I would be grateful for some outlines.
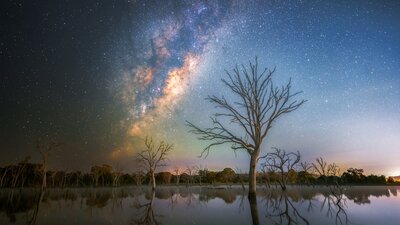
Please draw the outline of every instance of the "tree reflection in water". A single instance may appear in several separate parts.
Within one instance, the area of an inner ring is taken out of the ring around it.
[[[37,221],[38,211],[39,213],[40,203],[42,202],[45,192],[45,190],[41,189],[38,195],[31,218],[28,224],[31,225],[35,225]]]
[[[316,201],[315,197],[319,193],[314,191],[314,193],[310,195],[302,191],[300,193],[294,190],[290,191],[282,191],[278,189],[269,190],[263,200],[265,204],[266,211],[265,215],[275,224],[311,224],[307,218],[319,202],[320,204],[320,211],[322,212],[326,211],[325,215],[329,218],[335,217],[335,224],[349,224],[349,220],[346,211],[346,199],[343,187],[336,185],[338,186],[331,186],[321,192],[323,198],[322,202]],[[257,211],[256,203],[253,202],[250,207],[252,211],[253,224],[259,224],[253,222],[259,220],[253,217],[253,211]]]
[[[332,218],[334,214],[335,216],[335,220],[336,224],[348,224],[349,222],[347,214],[345,210],[347,208],[346,201],[344,194],[344,188],[341,186],[336,185],[334,186],[330,186],[329,189],[330,193],[328,195],[324,196],[325,198],[322,205],[321,206],[321,210],[323,210],[326,204],[327,211],[326,215],[328,216],[326,217]]]
[[[258,225],[260,224],[259,219],[257,204],[257,200],[256,195],[248,195],[248,197],[250,209],[252,220],[253,225]]]
[[[370,197],[381,198],[396,197],[399,187],[350,187],[332,186],[330,187],[289,187],[285,192],[278,188],[260,189],[256,196],[249,196],[239,187],[230,189],[215,187],[193,187],[189,188],[181,187],[163,187],[153,192],[147,188],[98,188],[76,189],[47,189],[44,193],[37,189],[7,189],[0,190],[0,219],[0,223],[11,224],[9,223],[30,224],[43,223],[47,221],[43,216],[48,212],[57,213],[51,217],[62,216],[65,211],[80,209],[82,213],[75,219],[84,218],[89,219],[93,217],[96,221],[104,219],[98,217],[99,213],[108,219],[112,218],[116,222],[123,220],[118,216],[126,216],[126,222],[133,224],[156,224],[177,222],[191,219],[195,223],[207,223],[211,224],[215,221],[226,219],[222,214],[211,210],[216,207],[233,216],[228,219],[233,223],[239,223],[239,219],[243,223],[264,224],[265,222],[275,224],[308,224],[322,223],[350,224],[347,212],[348,208],[347,203],[351,202],[350,208],[360,205],[371,203]],[[201,211],[205,212],[204,216],[197,215]],[[231,210],[239,208],[239,214]]]
[[[143,204],[136,198],[134,202],[134,208],[136,209],[134,217],[132,220],[131,224],[144,225],[149,225],[153,224],[155,225],[162,224],[157,220],[158,215],[155,214],[153,206],[153,202],[155,197],[155,190],[152,190],[152,191],[149,196],[146,196],[148,201],[147,202]]]
[[[269,218],[276,224],[310,224],[307,219],[303,216],[301,214],[297,208],[289,198],[287,191],[281,191],[279,195],[272,192],[267,195],[265,199],[265,205],[267,210],[266,215]]]
[[[18,190],[2,190],[0,193],[0,213],[4,213],[8,219],[10,223],[13,223],[17,221],[16,214],[19,213],[27,212],[33,209],[35,205],[35,197],[36,197],[35,193],[28,193]],[[14,195],[14,192],[18,192],[16,193]]]

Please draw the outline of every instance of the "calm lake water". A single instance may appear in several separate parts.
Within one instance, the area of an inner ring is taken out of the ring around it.
[[[400,224],[400,187],[344,187],[340,188],[318,187],[289,187],[287,191],[283,192],[278,189],[259,188],[256,199],[249,199],[240,187],[227,188],[221,185],[220,187],[160,187],[154,192],[145,187],[48,189],[43,195],[32,189],[17,190],[13,191],[6,189],[0,190],[0,224],[186,224],[222,224],[226,225],[237,224],[243,225],[250,224],[352,224],[390,225]]]

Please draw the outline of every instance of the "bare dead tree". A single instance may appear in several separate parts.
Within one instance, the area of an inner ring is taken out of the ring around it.
[[[329,182],[327,181],[329,180],[328,177],[329,177],[333,177],[333,181],[335,185],[339,185],[339,183],[337,177],[338,176],[340,175],[340,168],[337,164],[333,163],[329,164],[321,157],[316,159],[316,163],[312,163],[314,171],[319,174],[319,176],[323,178],[327,185],[330,183],[331,185],[332,183],[332,178],[331,178]]]
[[[143,166],[147,170],[148,174],[150,174],[152,189],[154,190],[156,186],[155,177],[155,172],[158,167],[165,166],[165,164],[164,164],[167,159],[167,154],[173,149],[173,145],[167,143],[163,141],[161,141],[157,147],[155,145],[152,138],[146,137],[145,142],[145,149],[137,154],[137,159]]]
[[[313,168],[313,165],[310,163],[306,161],[302,161],[304,162],[300,162],[300,166],[301,172],[300,170],[299,175],[303,177],[303,183],[304,181],[306,185],[310,185],[310,176],[312,176],[310,172]]]
[[[193,184],[193,178],[195,167],[191,166],[187,166],[185,171],[188,173],[189,177],[188,183],[189,181],[189,186]]]
[[[94,186],[97,187],[98,185],[99,180],[101,176],[101,167],[96,165],[97,166],[92,166],[91,170],[91,174],[93,179]]]
[[[316,159],[316,163],[312,163],[313,169],[321,176],[326,176],[327,174],[327,162],[321,157]]]
[[[54,187],[55,187],[55,178],[58,172],[56,171],[49,171],[49,173],[51,180],[51,186]],[[42,174],[42,170],[41,168],[40,174]]]
[[[329,164],[321,157],[316,159],[316,163],[312,163],[312,168],[321,176],[336,176],[340,175],[340,168],[337,164],[333,163]]]
[[[4,181],[9,170],[11,170],[12,167],[10,166],[6,166],[5,168],[4,166],[4,170],[0,178],[0,188],[3,187],[3,181]]]
[[[281,149],[277,148],[273,148],[274,152],[268,153],[264,156],[260,158],[265,160],[263,164],[262,162],[262,167],[266,167],[271,169],[268,170],[278,172],[280,175],[279,179],[277,180],[282,189],[282,190],[286,190],[286,185],[289,179],[290,173],[290,172],[294,171],[295,166],[300,162],[300,154],[299,152],[293,153],[295,152],[290,152],[288,153]]]
[[[58,147],[60,146],[60,144],[53,140],[45,140],[41,138],[40,138],[36,140],[36,150],[40,153],[42,160],[42,187],[41,185],[42,190],[46,188],[47,184],[46,178],[47,180],[47,174],[48,158],[50,153]]]
[[[39,153],[41,155],[42,161],[41,171],[42,173],[42,183],[40,191],[40,197],[39,197],[32,217],[29,223],[30,224],[36,224],[36,221],[39,210],[40,204],[43,198],[45,190],[47,186],[47,170],[49,154],[57,148],[58,148],[60,144],[53,140],[41,138],[36,139],[36,149]]]
[[[272,171],[271,172],[272,168],[266,166],[262,166],[261,169],[264,175],[264,177],[266,181],[265,184],[266,182],[266,188],[270,188],[271,186],[271,182],[272,184],[271,178],[275,173],[276,172]]]
[[[304,162],[300,162],[300,167],[302,170],[303,171],[309,173],[309,172],[313,167],[312,168],[312,164],[309,163],[306,161],[302,161]]]
[[[291,79],[285,86],[277,87],[273,84],[272,77],[276,69],[270,70],[266,68],[260,73],[258,70],[258,62],[256,57],[255,63],[249,62],[249,69],[242,65],[239,69],[238,65],[233,69],[233,73],[226,71],[227,78],[222,80],[223,84],[227,86],[232,93],[238,97],[239,101],[228,101],[224,96],[220,97],[213,95],[207,98],[216,108],[222,110],[210,118],[214,126],[207,128],[201,128],[187,121],[187,125],[192,133],[197,134],[199,140],[211,141],[203,150],[201,156],[207,157],[211,148],[223,144],[231,144],[231,148],[235,151],[240,150],[244,150],[250,155],[249,176],[249,195],[254,195],[256,191],[256,167],[259,157],[263,140],[266,138],[276,119],[283,115],[294,111],[307,101],[303,100],[293,100],[300,92],[291,93]],[[241,135],[235,134],[236,129],[243,130]],[[228,125],[221,121],[229,121]]]
[[[327,170],[327,174],[330,176],[336,176],[340,175],[340,167],[334,163],[330,164],[329,163]]]
[[[66,181],[67,177],[67,173],[63,171],[62,171],[59,173],[61,177],[60,177],[61,179],[60,180],[59,187],[64,188],[65,186]]]
[[[340,174],[340,168],[337,164],[333,163],[332,163],[328,165],[327,173],[329,177],[330,176],[333,177],[333,181],[335,186],[340,186],[340,179],[338,179],[338,177]]]
[[[202,165],[198,165],[193,167],[195,169],[195,173],[198,175],[199,181],[199,185],[202,186],[202,180],[204,173],[201,172],[205,169],[204,168]]]
[[[123,174],[123,167],[118,163],[115,170],[112,174],[113,180],[113,186],[119,186],[120,179]]]
[[[236,173],[238,177],[238,179],[241,185],[243,191],[245,191],[245,187],[242,174],[242,170],[240,168],[236,167]]]
[[[112,173],[113,179],[113,186],[116,187],[120,185],[120,179],[123,174],[122,171],[116,171]]]
[[[176,177],[176,185],[179,185],[181,173],[182,173],[182,169],[178,167],[175,167],[173,170],[174,173]]]
[[[114,187],[119,186],[120,184],[120,180],[123,175],[124,166],[122,165],[121,160],[121,155],[117,155],[116,160],[115,158],[116,162],[115,168],[113,173],[112,171],[112,178],[113,182],[112,182]]]
[[[13,168],[11,171],[12,173],[11,188],[16,188],[24,173],[28,162],[29,162],[30,158],[30,155],[20,162],[15,166]]]
[[[145,177],[145,173],[144,175],[143,171],[138,171],[132,174],[132,175],[134,179],[137,186],[142,185],[142,183]]]
[[[132,174],[132,175],[137,186],[142,185],[142,184],[144,180],[146,175],[145,172],[144,164],[143,163],[139,163],[134,165],[135,166],[134,171]]]

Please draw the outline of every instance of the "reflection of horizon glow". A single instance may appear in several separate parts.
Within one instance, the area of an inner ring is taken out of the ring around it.
[[[162,224],[218,224],[222,222],[228,224],[251,224],[252,215],[247,195],[238,185],[231,188],[210,186],[200,188],[199,186],[188,187],[182,186],[178,187],[171,186],[167,187],[158,187],[153,193],[151,188],[141,187],[100,188],[86,188],[48,189],[44,198],[45,204],[41,204],[37,220],[45,224],[56,224],[59,219],[74,214],[74,223],[96,224],[103,223],[126,224],[132,221],[154,218]],[[347,220],[353,224],[373,225],[378,224],[395,224],[400,218],[398,213],[400,209],[399,196],[400,187],[369,186],[347,187],[343,193],[346,197],[339,209],[335,202],[342,197],[336,197],[330,194],[331,190],[329,187],[290,187],[284,193],[279,189],[270,189],[260,188],[257,193],[256,202],[260,224],[268,224],[268,222],[291,219],[299,222],[303,221],[298,217],[293,216],[293,210],[311,224],[334,224],[337,218],[338,213],[342,221]],[[36,201],[36,193],[26,189],[14,193],[14,201],[10,203],[8,198],[12,191],[1,189],[0,194],[0,222],[6,224],[15,217],[17,223],[24,221],[25,215],[30,216]],[[16,203],[14,207],[8,208],[1,204],[12,204]],[[8,209],[7,213],[1,212]]]

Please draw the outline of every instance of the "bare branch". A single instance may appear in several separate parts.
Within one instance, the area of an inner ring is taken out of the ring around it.
[[[229,100],[224,97],[218,97],[214,95],[208,96],[207,100],[219,111],[211,118],[212,126],[207,128],[202,128],[197,126],[190,122],[186,121],[186,125],[190,128],[189,132],[196,134],[199,140],[208,141],[209,143],[203,150],[200,157],[207,157],[211,148],[219,145],[230,144],[233,151],[244,150],[250,155],[250,178],[251,193],[255,193],[255,169],[261,149],[262,142],[267,136],[275,121],[282,115],[287,114],[296,110],[307,101],[295,99],[301,92],[291,92],[291,80],[285,85],[281,87],[276,87],[271,79],[276,70],[264,69],[258,72],[258,61],[256,57],[255,63],[249,62],[248,66],[243,65],[234,67],[232,71],[225,71],[227,76],[222,79],[222,83],[233,93],[236,98],[235,100]],[[221,122],[220,117],[228,120],[227,124]],[[235,131],[241,132],[238,135]]]
[[[286,188],[286,185],[289,179],[289,176],[292,171],[294,171],[295,166],[297,166],[300,161],[300,154],[297,150],[297,152],[290,152],[288,153],[284,150],[277,148],[273,148],[274,152],[268,153],[264,156],[260,157],[260,159],[264,159],[264,162],[262,164],[263,170],[268,173],[269,172],[277,172],[280,174],[280,178],[277,180],[283,190],[287,189]]]
[[[291,112],[297,109],[307,101],[303,100],[291,100],[302,92],[291,93],[291,79],[286,85],[279,88],[275,87],[272,81],[272,77],[275,71],[275,67],[272,71],[265,68],[260,74],[258,70],[258,62],[256,57],[255,63],[250,62],[248,67],[243,65],[234,67],[233,72],[226,71],[227,78],[222,79],[223,84],[229,88],[231,92],[235,94],[239,97],[240,101],[230,102],[226,98],[213,95],[207,98],[220,112],[214,114],[215,117],[211,117],[214,126],[207,128],[201,128],[187,121],[186,125],[190,128],[190,132],[198,135],[198,139],[213,142],[205,147],[201,155],[207,157],[211,148],[218,145],[227,144],[231,144],[232,149],[236,150],[240,149],[245,150],[251,155],[255,154],[259,155],[259,149],[263,140],[267,135],[274,121],[280,116]],[[219,117],[227,118],[230,123],[238,126],[243,132],[242,136],[233,134],[231,127],[227,127],[218,120]]]
[[[313,169],[321,176],[326,176],[327,174],[327,164],[322,157],[316,159],[316,163],[312,163]]]

